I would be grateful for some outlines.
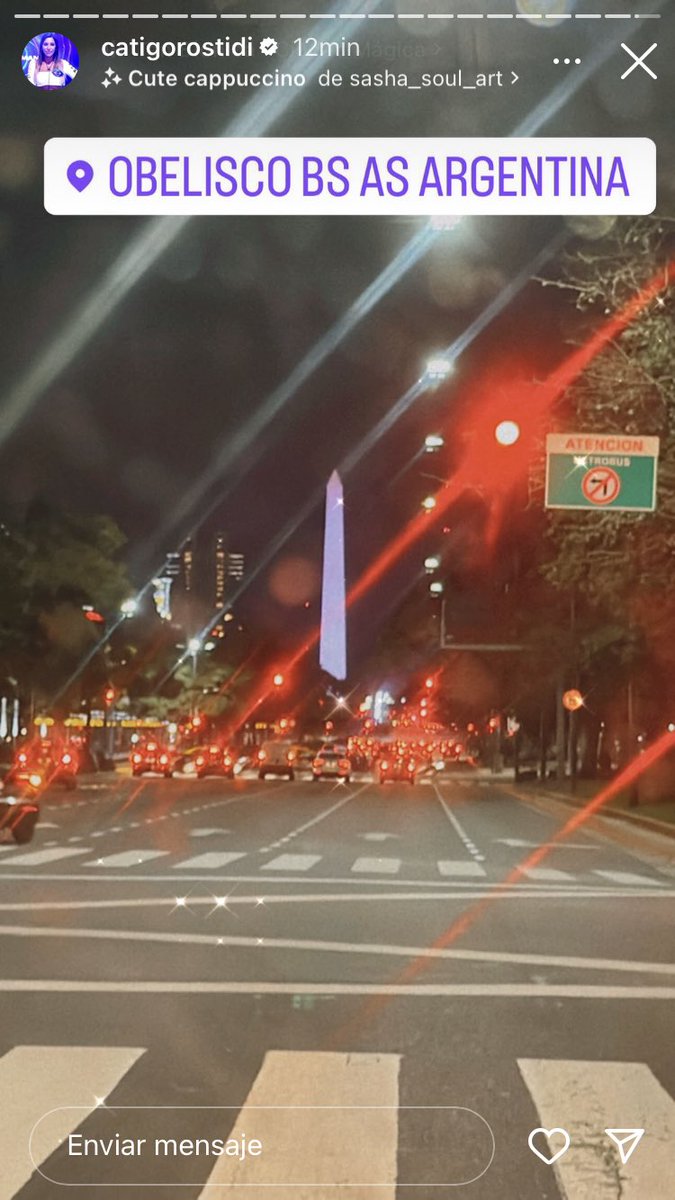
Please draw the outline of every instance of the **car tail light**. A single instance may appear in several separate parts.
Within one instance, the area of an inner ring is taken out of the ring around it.
[[[219,755],[220,751],[220,747],[216,745],[213,745],[209,747],[209,751],[211,755]]]
[[[142,755],[138,753],[137,753],[132,756],[132,760],[133,762],[138,764],[142,762],[143,760]]]
[[[160,756],[160,760],[159,760],[161,764],[168,764],[169,760],[167,755],[165,754],[164,754]]]
[[[415,769],[415,763],[412,759],[408,764],[408,768],[409,772],[414,773]]]
[[[258,753],[258,760],[261,762],[265,760],[266,756],[265,752],[261,749]]]
[[[147,750],[153,752],[157,750],[157,746],[154,742],[150,742],[147,746]]]
[[[339,763],[339,769],[345,772],[349,771],[350,767],[350,763],[348,759],[342,759]]]
[[[224,765],[229,768],[232,764],[232,760],[230,756],[225,756],[224,761]]]
[[[27,764],[27,755],[24,753],[22,753],[18,755],[18,764],[23,765]]]
[[[291,763],[295,760],[295,756],[294,752],[290,751],[292,752],[288,752],[287,759],[288,762]]]
[[[383,771],[387,771],[389,767],[389,765],[387,761],[386,760],[382,760],[380,766],[381,764],[381,770]]]
[[[199,766],[203,766],[205,762],[205,759],[203,755],[201,755],[196,758],[196,764]]]
[[[322,769],[322,760],[319,758],[315,758],[313,761],[313,769],[318,770]]]

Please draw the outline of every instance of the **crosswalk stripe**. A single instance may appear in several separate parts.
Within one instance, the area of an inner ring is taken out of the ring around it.
[[[375,1188],[378,1200],[395,1200],[397,1171],[399,1055],[393,1054],[269,1051],[229,1137],[252,1134],[264,1144],[264,1156],[242,1160],[219,1158],[201,1195],[211,1197],[211,1188],[218,1187],[218,1200],[241,1200],[243,1186],[252,1195],[254,1187],[272,1193],[276,1200],[336,1200],[336,1192],[349,1196],[366,1195],[366,1189]]]
[[[6,1118],[0,1124],[0,1200],[11,1200],[32,1176],[34,1168],[29,1146],[36,1164],[43,1164],[58,1146],[96,1107],[96,1097],[105,1098],[145,1051],[141,1049],[121,1047],[70,1047],[18,1046],[0,1058],[0,1095],[6,1097],[9,1106]],[[47,1113],[51,1114],[49,1121],[33,1131],[36,1124]]]
[[[563,1194],[571,1200],[613,1200],[620,1193],[622,1200],[642,1200],[663,1196],[667,1179],[675,1180],[675,1103],[644,1063],[518,1059],[518,1065],[544,1127],[561,1127],[569,1133],[571,1141],[570,1151],[559,1159],[555,1169],[561,1182]],[[645,1128],[645,1135],[626,1165],[621,1163],[616,1145],[605,1133],[605,1128]]]
[[[546,867],[533,867],[531,868],[521,868],[521,874],[536,882],[573,882],[574,876],[564,871]]]
[[[486,871],[478,862],[462,860],[461,861],[447,860],[440,860],[437,864],[439,872],[442,876],[473,877],[476,878],[486,876]]]
[[[244,852],[206,852],[175,864],[173,869],[217,869],[242,858],[247,856]]]
[[[382,874],[392,875],[399,872],[401,865],[401,859],[397,858],[369,857],[360,857],[352,864],[351,871],[355,873]]]
[[[651,886],[658,887],[662,886],[659,881],[647,876],[643,876],[635,873],[619,871],[596,870],[593,873],[612,882],[620,884],[636,884],[642,886]]]
[[[34,866],[56,862],[56,861],[91,852],[88,848],[77,848],[57,847],[21,854],[2,861],[2,865]]]
[[[260,866],[262,870],[286,871],[296,871],[300,872],[309,870],[321,860],[322,855],[283,854]]]
[[[165,856],[170,852],[161,850],[131,850],[117,853],[83,864],[87,866],[120,867],[128,867],[147,862]]]

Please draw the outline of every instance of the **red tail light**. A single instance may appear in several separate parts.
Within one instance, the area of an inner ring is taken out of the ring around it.
[[[350,768],[350,763],[348,759],[342,759],[339,763],[339,767],[340,771],[344,772],[348,772]]]
[[[220,747],[216,745],[210,745],[209,750],[210,754],[214,755],[218,755],[220,752]]]
[[[205,764],[205,760],[204,756],[200,755],[201,756],[198,756],[196,760],[196,764],[199,766],[203,766]]]
[[[288,762],[291,763],[295,760],[295,754],[292,752],[288,752],[287,759]]]
[[[18,760],[17,760],[20,765],[25,765],[27,762],[27,755],[24,753],[22,753],[18,755]]]
[[[383,771],[387,771],[389,767],[389,765],[387,761],[386,760],[382,760],[380,766],[381,764],[381,770]]]
[[[408,769],[410,773],[414,773],[415,769],[415,762],[411,760],[408,764]]]
[[[169,760],[168,755],[164,754],[160,756],[160,763],[163,764],[168,764]]]
[[[264,751],[260,750],[257,757],[260,762],[264,761],[266,757],[266,755]]]
[[[227,756],[224,759],[224,764],[226,767],[230,767],[232,765],[232,761],[231,757]]]
[[[322,761],[321,758],[315,758],[313,761],[313,769],[321,769],[322,765]]]
[[[153,752],[157,750],[157,746],[154,742],[150,742],[147,746],[147,750]]]

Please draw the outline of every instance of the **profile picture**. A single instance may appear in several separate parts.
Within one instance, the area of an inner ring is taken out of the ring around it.
[[[71,83],[77,74],[79,67],[79,52],[73,42],[67,36],[54,32],[45,32],[34,37],[25,47],[22,56],[22,68],[25,76],[32,85],[43,91],[60,91]]]

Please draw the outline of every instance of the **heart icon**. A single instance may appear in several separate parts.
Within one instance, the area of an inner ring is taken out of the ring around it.
[[[540,1127],[531,1131],[528,1138],[528,1144],[530,1149],[547,1165],[551,1165],[554,1163],[566,1153],[570,1146],[571,1141],[569,1133],[564,1129],[557,1127],[550,1129]],[[540,1134],[544,1136],[549,1145],[550,1150],[552,1138],[558,1135],[563,1138],[563,1145],[555,1153],[548,1155],[542,1152],[534,1143],[534,1139]]]

